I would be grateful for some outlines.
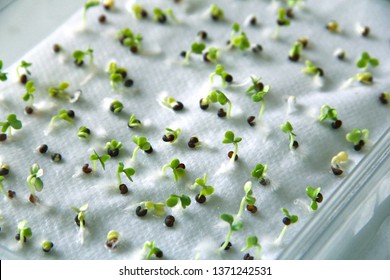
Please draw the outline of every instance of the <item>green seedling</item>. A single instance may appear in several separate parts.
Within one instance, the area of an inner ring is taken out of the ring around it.
[[[254,206],[256,199],[254,196],[253,198],[252,183],[249,181],[245,183],[244,187],[245,195],[242,199],[240,205],[239,210],[237,214],[237,218],[241,218],[243,212],[245,207],[245,204],[252,206]]]
[[[185,59],[184,60],[185,63],[188,63],[190,59],[191,54],[193,54],[202,55],[202,54],[206,47],[204,43],[201,43],[195,42],[191,45],[191,49],[188,51],[186,51]]]
[[[280,127],[282,131],[283,132],[287,134],[288,134],[290,143],[289,146],[290,150],[296,149],[299,147],[299,143],[295,140],[296,135],[297,136],[293,131],[293,127],[290,122],[287,121],[286,123],[281,125]]]
[[[95,173],[97,166],[97,161],[99,161],[101,165],[103,170],[105,170],[105,164],[111,157],[111,156],[107,154],[103,154],[102,156],[99,156],[95,150],[93,150],[93,154],[91,155],[90,156],[90,160],[94,161],[93,162],[93,170]]]
[[[225,71],[223,66],[219,64],[217,64],[214,72],[210,74],[209,79],[210,79],[210,83],[213,84],[214,75],[215,76],[220,76],[221,78],[222,83],[222,87],[225,88],[227,84],[226,83],[226,82],[230,83],[234,80],[233,79],[232,75]]]
[[[107,154],[111,156],[112,157],[117,157],[119,154],[121,148],[122,150],[123,145],[122,143],[114,139],[109,142],[106,143],[105,148],[107,150]]]
[[[49,95],[52,97],[57,97],[63,99],[65,99],[71,102],[73,97],[65,90],[71,85],[67,82],[61,82],[58,87],[50,87],[48,91]],[[76,98],[75,102],[77,100]]]
[[[356,66],[359,68],[366,68],[370,65],[372,67],[377,67],[379,64],[379,60],[370,56],[368,52],[363,52],[361,55],[360,59],[356,62]]]
[[[124,68],[118,67],[116,63],[115,62],[111,62],[109,65],[109,68],[107,69],[107,73],[110,74],[110,82],[112,89],[116,90],[118,89],[117,84],[121,84],[124,83],[124,80],[127,75],[127,70]],[[116,101],[116,105],[119,106],[120,110],[122,110],[123,106],[120,108],[122,104],[118,101]]]
[[[123,45],[129,48],[129,49],[132,53],[136,53],[140,50],[142,49],[142,42],[143,38],[141,34],[139,33],[135,34],[130,28],[125,28],[119,31],[118,31],[116,36],[117,38],[121,43]]]
[[[124,106],[123,105],[120,101],[116,100],[114,100],[110,105],[110,111],[114,113],[119,113],[123,110]]]
[[[181,160],[174,158],[170,163],[163,166],[162,169],[162,173],[165,173],[167,168],[171,168],[174,176],[174,182],[176,182],[180,179],[185,177],[186,173],[185,166],[184,164],[179,161]]]
[[[95,7],[100,5],[100,1],[96,0],[89,0],[91,1],[87,1],[84,5],[83,16],[83,20],[85,24],[86,21],[86,16],[87,12],[90,8]]]
[[[128,179],[132,182],[133,182],[133,179],[130,177],[133,176],[135,174],[135,170],[134,169],[129,167],[130,168],[125,168],[123,162],[119,162],[118,165],[117,171],[117,175],[118,185],[121,185],[121,173],[125,174]]]
[[[83,127],[80,127],[77,133],[77,136],[80,138],[85,139],[89,139],[90,137],[90,133],[91,135],[90,129],[89,129],[85,126],[81,126]]]
[[[266,172],[268,168],[268,166],[267,164],[261,165],[263,164],[257,164],[254,168],[251,173],[251,176],[256,179],[259,183],[265,186],[265,185],[269,184],[269,180],[266,177]]]
[[[27,241],[27,239],[31,238],[32,236],[32,232],[31,228],[26,226],[27,224],[27,220],[22,220],[18,225],[16,239],[20,242],[18,243],[22,244]]]
[[[35,203],[36,199],[35,191],[39,192],[42,191],[43,187],[43,182],[40,178],[44,175],[43,169],[40,168],[38,164],[33,164],[30,169],[30,174],[27,178],[27,184],[29,185],[30,191],[30,199],[29,197],[30,202]]]
[[[212,90],[214,91],[210,92],[208,96],[200,100],[200,105],[201,109],[206,110],[212,102],[213,103],[218,103],[223,106],[227,104],[228,104],[228,108],[226,112],[226,118],[230,118],[232,106],[232,102],[226,96],[222,91],[218,90]],[[224,117],[224,115],[217,114],[221,117]]]
[[[343,172],[343,171],[340,166],[341,164],[342,163],[348,161],[348,154],[344,151],[342,151],[332,158],[331,163],[331,168],[333,173],[337,176],[342,174]]]
[[[315,75],[322,76],[324,75],[324,71],[320,68],[314,65],[310,60],[306,60],[305,63],[306,66],[302,71],[307,74],[311,75]]]
[[[184,209],[190,205],[191,203],[191,199],[187,196],[183,194],[184,195],[178,196],[180,195],[171,194],[169,198],[166,200],[165,205],[168,207],[172,208],[174,207],[180,202],[181,207]]]
[[[257,236],[248,236],[246,240],[246,245],[245,247],[241,249],[241,253],[242,252],[246,251],[252,248],[256,248],[256,259],[260,259],[260,253],[262,249],[262,246],[258,243],[258,239]]]
[[[251,77],[252,84],[248,89],[245,94],[250,94],[251,96],[252,101],[257,103],[261,101],[261,105],[258,117],[259,121],[261,121],[263,113],[264,113],[265,105],[265,95],[269,92],[271,88],[270,85],[265,85],[261,82],[260,81],[261,78]]]
[[[243,228],[243,224],[242,221],[240,221],[234,222],[234,219],[232,215],[228,214],[222,214],[220,217],[221,219],[229,224],[229,229],[228,233],[224,242],[218,250],[220,252],[226,249],[227,249],[228,246],[233,232],[238,231],[239,231]]]
[[[73,52],[73,57],[75,60],[76,65],[80,66],[83,65],[84,61],[84,58],[87,56],[89,56],[89,62],[92,66],[93,62],[93,50],[90,48],[89,48],[85,51],[77,50]]]
[[[142,5],[138,4],[133,4],[132,7],[132,11],[136,19],[140,20],[147,17],[148,14],[147,13],[145,9],[144,9]]]
[[[147,253],[145,257],[146,260],[150,260],[154,254],[156,258],[161,258],[163,257],[163,253],[160,249],[155,246],[155,241],[146,241],[144,244],[144,252],[148,252]]]
[[[362,73],[358,73],[353,77],[351,79],[353,82],[354,80],[366,85],[370,85],[372,84],[374,79],[372,73],[368,72],[364,72]]]
[[[211,47],[210,46],[204,55],[204,59],[209,62],[217,63],[220,55],[221,50],[219,48]]]
[[[137,119],[136,118],[134,114],[133,113],[129,119],[128,123],[128,127],[133,128],[141,127],[141,121]]]
[[[229,46],[232,47],[234,47],[240,49],[241,51],[245,51],[249,49],[251,46],[251,45],[247,36],[245,32],[243,32],[239,24],[235,22],[235,23],[232,24],[232,32],[230,38],[230,42]]]
[[[197,196],[197,202],[202,203],[204,203],[206,199],[206,197],[211,195],[213,194],[215,190],[213,186],[207,185],[207,173],[206,175],[205,173],[203,178],[197,178],[194,183],[189,188],[193,190],[200,186],[201,190]]]
[[[321,193],[320,194],[321,188],[319,187],[314,189],[312,186],[308,186],[306,189],[306,193],[308,197],[312,200],[310,206],[310,208],[314,211],[318,209],[318,203],[320,203],[323,201],[323,197]]]
[[[4,133],[7,131],[8,136],[12,136],[12,129],[18,130],[22,128],[22,122],[19,120],[18,120],[16,115],[14,114],[10,114],[9,116],[8,114],[6,121],[2,122],[0,122],[0,127],[2,127],[1,132]]]
[[[286,27],[290,25],[290,20],[285,16],[287,16],[287,12],[285,8],[279,8],[277,11],[277,18],[276,22],[277,24],[276,29],[273,35],[275,37],[273,38],[278,38],[280,32],[280,28],[281,26]]]
[[[32,81],[28,81],[25,86],[26,92],[23,96],[22,99],[27,102],[28,101],[31,107],[33,105],[34,101],[34,94],[36,90],[36,88],[34,86],[34,82]]]
[[[298,41],[296,42],[295,42],[291,49],[290,49],[288,58],[290,59],[288,60],[295,62],[299,60],[303,47],[303,46],[302,42]]]
[[[294,215],[291,215],[287,209],[283,208],[281,208],[281,210],[284,214],[285,216],[282,221],[284,225],[284,226],[277,240],[276,241],[277,244],[281,243],[282,240],[286,232],[288,227],[292,224],[295,224],[298,220],[298,216]]]
[[[85,214],[88,209],[88,203],[83,205],[79,208],[75,207],[71,207],[71,209],[75,211],[77,214],[75,218],[75,223],[79,226],[80,230],[80,234],[81,242],[82,244],[84,240],[85,222]]]
[[[134,142],[137,146],[134,150],[133,152],[132,159],[134,161],[139,150],[142,150],[147,153],[152,153],[153,151],[153,149],[150,143],[148,142],[146,137],[133,135],[132,138],[133,144]]]
[[[160,216],[164,215],[165,211],[165,204],[163,203],[157,203],[150,201],[143,201],[145,202],[141,202],[140,205],[141,206],[143,205],[147,211],[149,211],[153,210],[154,214]]]
[[[234,146],[234,150],[230,160],[232,164],[236,159],[236,156],[238,159],[238,143],[241,142],[242,138],[240,137],[235,137],[235,134],[231,131],[226,131],[222,143],[225,144],[233,144]]]
[[[390,102],[390,92],[382,92],[379,97],[379,99],[381,103],[386,105],[387,104]]]
[[[46,253],[50,252],[54,246],[53,242],[50,241],[50,240],[47,240],[43,241],[41,246],[43,251]]]
[[[342,121],[338,119],[338,114],[336,110],[337,109],[331,108],[331,107],[327,105],[323,105],[321,108],[321,114],[319,117],[319,121],[322,122],[326,120],[327,119],[329,119],[333,121],[332,124],[331,124],[334,129],[340,128],[342,125]]]
[[[350,132],[346,134],[346,140],[354,144],[354,149],[357,151],[361,150],[361,148],[365,145],[365,141],[367,141],[369,134],[369,130],[365,129],[354,128],[351,132]]]
[[[118,246],[120,236],[119,232],[118,232],[114,230],[110,230],[107,235],[106,239],[106,243],[105,244],[106,248],[111,250],[116,248],[117,244]]]
[[[215,4],[212,4],[209,9],[209,13],[212,19],[216,21],[224,20],[225,16],[224,17],[224,12],[220,7]]]
[[[74,122],[73,116],[70,110],[62,109],[61,109],[58,114],[59,115],[56,115],[51,118],[50,127],[54,126],[55,121],[59,119],[60,119],[73,124]]]
[[[167,96],[169,97],[164,98],[161,100],[162,104],[171,109],[175,111],[179,111],[183,110],[184,106],[180,101],[178,101],[173,97],[171,96]]]
[[[171,128],[166,128],[166,133],[164,134],[162,138],[164,142],[168,142],[172,143],[172,144],[176,142],[181,132],[181,129],[179,128],[175,130],[169,129]]]
[[[3,82],[7,80],[7,74],[6,72],[2,72],[3,68],[2,70],[3,66],[3,62],[4,61],[0,60],[0,81],[4,81]]]
[[[23,60],[22,60],[20,64],[16,67],[16,71],[19,78],[20,76],[21,78],[20,69],[23,69],[24,71],[27,75],[31,75],[31,72],[29,71],[29,67],[33,66],[32,65],[32,63],[27,62]]]

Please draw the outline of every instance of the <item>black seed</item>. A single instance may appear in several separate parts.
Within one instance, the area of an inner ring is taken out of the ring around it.
[[[112,149],[108,148],[107,151],[108,154],[112,157],[117,157],[119,154],[119,149]]]
[[[167,137],[167,135],[163,135],[162,140],[165,142],[173,142],[175,140],[175,136],[171,134],[170,133]]]
[[[118,68],[120,69],[117,69],[117,73],[121,75],[124,80],[127,76],[127,72],[126,69],[122,68]]]
[[[299,60],[300,56],[300,55],[296,53],[297,54],[295,54],[292,56],[289,55],[288,57],[290,61],[297,62]]]
[[[362,31],[361,34],[362,36],[367,37],[368,36],[370,32],[370,28],[366,26],[365,26]]]
[[[270,184],[270,180],[267,178],[263,178],[258,182],[262,185],[265,186]]]
[[[146,215],[148,210],[144,208],[143,208],[140,206],[139,205],[136,209],[136,214],[138,217],[142,217]]]
[[[188,146],[191,148],[196,148],[196,145],[194,143],[188,142]]]
[[[74,220],[78,227],[79,226],[80,228],[80,221],[78,217],[78,215],[76,215]],[[83,220],[83,224],[85,227],[86,222],[85,224],[85,220]]]
[[[68,110],[67,113],[68,116],[73,119],[75,116],[75,112],[72,110]]]
[[[341,175],[343,172],[344,171],[338,168],[332,167],[331,167],[333,174],[337,176]]]
[[[99,22],[103,24],[106,22],[106,16],[104,15],[100,15],[98,19]]]
[[[355,145],[354,148],[355,151],[360,151],[362,147],[358,144],[359,145]]]
[[[224,250],[228,250],[233,246],[231,242],[229,241],[227,245]],[[223,241],[221,244],[221,247],[224,243]]]
[[[163,252],[160,250],[158,250],[155,254],[156,257],[158,258],[162,258],[163,256]]]
[[[51,157],[52,161],[56,162],[60,162],[62,159],[62,158],[61,154],[57,153],[55,153],[51,155]]]
[[[247,211],[248,211],[254,214],[255,213],[257,212],[257,207],[254,205],[247,205],[246,207]]]
[[[387,101],[386,97],[384,93],[381,93],[379,97],[380,102],[383,104],[388,104],[388,99]]]
[[[216,15],[211,15],[212,20],[217,21],[219,20],[219,17]]]
[[[5,176],[9,174],[9,166],[5,164],[1,164],[0,167],[0,176]]]
[[[364,140],[360,140],[359,143],[359,144],[362,148],[365,144],[365,141]]]
[[[286,21],[284,20],[277,20],[277,24],[280,26],[282,26],[286,24]]]
[[[127,194],[128,192],[128,186],[127,188],[126,184],[120,184],[119,187],[120,193],[123,194]]]
[[[5,141],[7,138],[7,134],[4,133],[0,133],[0,141]]]
[[[293,148],[296,149],[299,147],[299,144],[295,139],[293,143]]]
[[[209,57],[208,59],[208,54],[210,53],[206,52],[203,54],[203,60],[206,62],[210,62]]]
[[[8,190],[7,195],[10,199],[14,198],[16,196],[16,192],[12,191],[13,190]]]
[[[186,168],[184,163],[180,163],[177,167],[177,168],[184,169]]]
[[[141,12],[141,17],[143,18],[147,18],[148,16],[148,14],[146,10],[142,9]]]
[[[47,152],[48,148],[49,147],[45,144],[41,144],[38,148],[37,150],[42,154]]]
[[[165,15],[162,15],[158,18],[158,22],[161,23],[165,23],[167,19]]]
[[[83,165],[82,170],[85,174],[88,174],[92,172],[92,169],[90,168],[88,163],[87,163]]]
[[[252,48],[252,51],[255,53],[261,52],[263,49],[263,47],[259,44],[258,44]]]
[[[28,115],[33,113],[34,109],[30,106],[26,106],[24,110],[27,115],[28,113]]]
[[[194,144],[199,142],[199,139],[198,138],[194,136],[195,137],[191,137],[189,141],[189,142],[194,143]]]
[[[225,116],[226,118],[226,113],[223,108],[220,108],[217,113],[218,117],[224,118]]]
[[[231,158],[232,158],[234,152],[233,151],[229,151],[228,153],[228,157]],[[238,156],[236,153],[235,160],[236,162],[238,160]]]
[[[206,196],[198,194],[195,196],[196,203],[197,202],[201,204],[205,203],[206,199]]]
[[[254,15],[250,20],[250,22],[249,23],[253,26],[257,24],[257,19]]]
[[[297,41],[301,43],[303,48],[306,48],[309,42],[307,38],[306,37],[302,37]]]
[[[227,42],[226,40],[226,45],[230,45],[230,40],[228,40]],[[233,45],[232,47],[234,47]]]
[[[248,253],[246,253],[243,258],[243,260],[254,260],[254,257],[252,256]]]
[[[169,215],[165,218],[164,222],[167,227],[173,227],[175,220],[174,216],[170,215]]]
[[[54,52],[57,53],[61,51],[61,48],[59,44],[54,44],[53,47],[52,46]]]
[[[179,111],[183,109],[184,107],[184,105],[179,101],[176,102],[178,103],[171,108],[175,111]]]
[[[130,46],[130,51],[133,53],[138,53],[138,47],[136,46],[132,46],[131,48]]]
[[[294,18],[294,14],[292,9],[290,8],[286,10],[286,16],[290,18]]]
[[[145,151],[145,153],[150,154],[153,152],[153,148],[151,146],[150,149]]]
[[[343,51],[342,51],[337,54],[337,58],[340,60],[344,60],[345,56],[345,52]]]
[[[249,116],[247,119],[247,123],[251,126],[253,126],[251,127],[255,126],[255,116]]]
[[[231,83],[233,80],[233,76],[229,74],[227,74],[224,79],[225,79],[226,82]]]
[[[206,110],[209,106],[208,104],[202,104],[203,99],[204,98],[200,99],[199,103],[200,107],[202,110]]]
[[[334,122],[332,122],[332,128],[337,129],[341,127],[342,125],[342,121],[341,120],[337,120]]]
[[[28,79],[27,75],[23,74],[20,76],[20,83],[25,84],[27,83]]]
[[[20,233],[18,233],[15,235],[15,239],[18,241],[20,241]],[[24,237],[24,242],[28,241],[27,240],[25,236]]]
[[[319,76],[324,76],[324,72],[322,68],[317,68],[317,69]]]
[[[287,225],[287,226],[291,224],[291,222],[290,218],[286,217],[284,217],[282,221],[283,223],[283,224]]]
[[[30,194],[29,199],[30,202],[34,204],[38,201],[38,197],[32,194]]]
[[[207,32],[202,30],[200,31],[199,31],[197,35],[203,40],[207,39]]]
[[[74,62],[77,66],[81,67],[84,63],[84,61],[83,60],[79,61],[75,60]]]
[[[187,53],[186,51],[181,51],[180,54],[181,57],[185,58]]]
[[[320,193],[318,193],[316,200],[316,202],[321,203],[323,200],[323,195]]]
[[[124,84],[126,86],[124,87],[129,87],[133,86],[134,83],[132,79],[127,79]]]

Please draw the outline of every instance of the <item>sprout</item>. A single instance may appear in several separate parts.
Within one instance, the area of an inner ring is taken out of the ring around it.
[[[194,183],[194,184],[190,186],[190,189],[196,189],[197,187],[201,187],[201,191],[200,192],[197,196],[198,200],[197,200],[198,202],[202,201],[202,198],[206,199],[206,197],[211,195],[213,194],[215,190],[213,186],[207,185],[207,173],[206,175],[205,173],[203,178],[197,178]]]
[[[27,178],[27,182],[29,186],[30,190],[30,196],[29,198],[30,202],[35,203],[37,199],[36,194],[35,196],[35,191],[40,192],[43,188],[43,182],[40,177],[44,176],[43,175],[43,169],[40,168],[38,164],[33,164],[30,169],[30,174]]]
[[[299,60],[303,46],[302,42],[298,41],[296,42],[295,42],[291,49],[290,49],[288,58],[290,59],[288,60],[295,62]]]
[[[326,26],[326,29],[331,32],[334,33],[340,32],[340,30],[339,25],[337,21],[331,20],[333,21],[328,22]]]
[[[166,142],[175,143],[177,140],[181,132],[181,129],[179,128],[175,130],[169,129],[171,128],[166,128],[166,132],[167,131],[162,138],[164,142]]]
[[[256,259],[260,259],[260,253],[262,249],[262,247],[258,242],[258,238],[255,236],[248,236],[246,240],[246,246],[240,250],[243,252],[252,248],[256,248]]]
[[[151,153],[153,150],[151,144],[148,142],[146,137],[133,135],[132,138],[133,143],[134,143],[138,146],[134,149],[132,157],[133,162],[136,158],[136,155],[140,149],[146,152],[147,153]]]
[[[171,168],[174,176],[174,182],[177,182],[180,178],[184,178],[186,174],[185,166],[184,164],[179,161],[181,160],[174,158],[170,163],[163,166],[162,168],[162,172],[165,173],[167,168]]]
[[[204,55],[204,59],[207,61],[215,63],[217,63],[220,55],[220,48],[210,47]]]
[[[369,72],[364,72],[362,73],[358,73],[351,79],[358,81],[363,84],[370,85],[373,83],[373,75]]]
[[[244,187],[245,195],[242,199],[240,205],[239,211],[237,214],[237,218],[241,218],[243,211],[244,211],[245,203],[251,206],[255,204],[256,200],[256,198],[251,195],[253,194],[252,187],[252,183],[249,181],[245,183]]]
[[[163,257],[163,253],[160,249],[155,246],[155,241],[146,241],[144,244],[144,249],[145,253],[148,249],[149,251],[145,257],[146,260],[150,260],[153,255],[154,255],[158,258],[162,258]]]
[[[3,66],[3,62],[4,61],[0,60],[0,81],[4,81],[3,82],[7,80],[7,74],[6,72],[2,72],[3,68],[2,70]]]
[[[34,93],[36,90],[34,86],[34,82],[32,81],[28,81],[25,86],[26,90],[26,92],[23,96],[22,99],[27,102],[28,100],[31,107],[32,106],[34,101]]]
[[[94,161],[93,162],[93,171],[97,171],[96,170],[97,161],[99,161],[104,171],[105,169],[105,162],[109,160],[111,157],[111,156],[107,154],[103,154],[102,156],[99,156],[95,150],[93,150],[93,154],[91,155],[90,156],[90,160]]]
[[[388,92],[382,92],[379,97],[380,102],[383,104],[388,104],[390,101],[390,93]]]
[[[119,242],[120,234],[116,231],[114,230],[110,230],[107,235],[106,239],[106,243],[105,244],[106,248],[112,250],[110,249],[115,249]]]
[[[139,19],[145,18],[147,17],[147,13],[145,9],[139,4],[133,4],[132,6],[132,10],[134,15],[136,19],[141,20]]]
[[[16,71],[18,76],[21,77],[19,70],[20,68],[24,69],[24,71],[27,75],[31,75],[31,73],[28,68],[32,66],[32,63],[27,62],[23,60],[22,60],[20,64],[16,67]]]
[[[43,251],[46,253],[50,252],[54,245],[53,242],[49,241],[50,240],[47,240],[43,241],[41,246]]]
[[[231,160],[229,160],[233,163],[235,161],[238,154],[238,143],[243,139],[239,137],[235,137],[234,133],[231,131],[226,131],[225,134],[224,138],[222,142],[224,144],[233,144],[234,146],[234,151],[231,157]]]
[[[336,109],[332,108],[331,107],[327,105],[323,105],[321,108],[321,114],[319,117],[319,121],[322,122],[327,119],[333,120],[332,125],[332,127],[336,129],[341,127],[342,123],[342,121],[337,118],[338,115]]]
[[[93,64],[93,50],[90,48],[89,48],[85,51],[77,50],[73,52],[73,57],[75,60],[76,65],[80,66],[83,65],[84,61],[84,58],[87,56],[89,56],[89,63],[92,64]]]
[[[124,106],[123,105],[120,101],[116,100],[115,100],[111,103],[110,107],[110,111],[112,111],[114,113],[119,113],[123,110]]]
[[[277,11],[277,18],[276,22],[277,24],[276,29],[273,36],[275,37],[273,38],[277,38],[279,35],[280,30],[280,26],[289,26],[290,24],[290,20],[286,18],[287,14],[287,12],[285,8],[279,8]]]
[[[125,28],[119,31],[118,31],[116,35],[117,39],[121,42],[121,44],[129,48],[129,50],[133,53],[137,53],[142,47],[142,42],[143,38],[140,33],[134,34],[132,30],[129,28]]]
[[[228,233],[224,242],[218,250],[220,252],[226,249],[230,241],[232,233],[235,231],[238,231],[242,229],[243,228],[243,224],[242,221],[240,221],[234,222],[234,219],[232,215],[228,214],[222,214],[220,217],[221,219],[229,224],[229,229]]]
[[[85,139],[89,139],[90,137],[90,129],[89,129],[85,126],[81,126],[83,127],[80,127],[77,133],[77,136],[80,138]]]
[[[231,111],[232,105],[231,101],[226,96],[222,91],[218,90],[213,90],[215,91],[210,92],[208,96],[200,100],[200,105],[202,109],[207,109],[210,103],[219,103],[220,105],[224,105],[228,104],[228,108],[226,113],[226,117],[229,118],[230,118]],[[223,115],[219,115],[222,117],[223,117]]]
[[[242,51],[244,51],[250,48],[251,45],[249,41],[245,32],[243,32],[239,24],[235,22],[235,23],[232,24],[232,31],[230,39],[230,43],[229,46],[238,48]]]
[[[322,76],[324,75],[324,71],[320,68],[314,65],[310,60],[306,60],[305,63],[306,66],[302,71],[307,74],[311,75],[315,75]]]
[[[111,62],[109,65],[109,67],[106,72],[110,74],[110,82],[112,89],[117,90],[117,84],[123,83],[125,78],[127,75],[127,70],[124,68],[118,67],[116,63],[115,62]],[[121,104],[118,100],[115,105],[116,105],[120,107]]]
[[[254,177],[259,183],[263,185],[267,185],[269,182],[265,175],[268,168],[268,166],[267,164],[261,165],[263,164],[257,164],[254,168],[251,173],[252,177]]]
[[[251,80],[252,84],[248,89],[245,94],[250,94],[253,102],[261,102],[261,106],[258,117],[259,121],[263,118],[262,117],[265,107],[265,100],[264,98],[266,94],[270,91],[271,87],[268,85],[264,85],[263,83],[259,82],[261,78],[251,77]]]
[[[49,95],[53,97],[57,97],[59,98],[68,100],[71,103],[73,103],[78,100],[79,96],[79,93],[73,97],[65,90],[71,85],[67,82],[61,82],[58,87],[50,87],[48,91]]]
[[[165,204],[166,206],[171,208],[175,207],[178,203],[180,200],[181,207],[184,209],[191,204],[191,199],[187,196],[183,194],[184,195],[178,196],[180,195],[171,194],[169,198],[166,200]]]
[[[361,54],[361,58],[356,62],[356,66],[359,68],[364,68],[365,70],[368,66],[369,65],[373,67],[377,67],[379,64],[379,60],[370,56],[368,52],[364,52]]]
[[[32,237],[32,232],[31,228],[26,226],[27,224],[27,220],[22,220],[18,225],[16,239],[20,242],[18,243],[23,244],[28,239]]]
[[[110,140],[112,141],[106,143],[105,148],[107,150],[107,154],[111,156],[111,157],[115,157],[119,155],[120,150],[123,146],[124,145],[120,142],[114,139]]]
[[[16,115],[14,114],[10,114],[9,116],[8,114],[6,121],[2,122],[0,122],[0,127],[2,127],[1,132],[4,133],[8,130],[8,132],[7,132],[9,136],[12,136],[12,129],[18,130],[22,128],[22,122],[19,120],[18,120]]]
[[[315,211],[316,210],[318,209],[318,203],[320,203],[323,201],[323,197],[321,193],[320,194],[321,188],[319,187],[315,189],[309,185],[306,189],[306,193],[308,197],[312,200],[310,206],[311,209]]]
[[[84,204],[79,208],[75,207],[71,207],[71,209],[75,211],[77,214],[75,220],[76,224],[80,227],[80,232],[81,234],[80,239],[81,237],[81,242],[82,244],[84,240],[85,222],[85,214],[88,209],[88,204]]]
[[[74,117],[71,112],[74,112],[70,110],[69,111],[65,109],[61,109],[58,114],[58,115],[53,116],[51,119],[50,126],[52,127],[57,119],[61,119],[70,123],[74,123],[74,121],[73,117]]]
[[[361,148],[365,145],[365,141],[367,141],[369,135],[369,131],[367,129],[363,129],[355,128],[350,132],[346,134],[346,139],[348,142],[352,142],[354,145],[354,149],[357,151],[361,150]]]
[[[212,19],[216,21],[223,20],[224,18],[224,13],[222,9],[218,6],[216,4],[212,4],[209,9],[209,12]]]
[[[100,1],[98,0],[91,0],[87,1],[84,5],[83,16],[83,21],[86,22],[86,16],[87,12],[90,8],[95,7],[100,5]]]
[[[134,169],[129,167],[130,168],[124,168],[124,163],[119,161],[117,171],[117,175],[118,185],[121,185],[121,179],[120,174],[123,173],[125,174],[128,179],[132,182],[133,182],[132,178],[130,177],[133,176],[135,174],[135,170]]]
[[[344,151],[342,151],[332,158],[331,163],[331,169],[335,176],[340,175],[344,172],[343,171],[340,167],[340,165],[343,161],[344,162],[348,161],[348,154]]]
[[[234,80],[233,79],[232,75],[225,71],[224,72],[224,68],[222,65],[218,64],[219,65],[216,65],[215,71],[212,73],[211,73],[209,77],[211,85],[213,82],[214,75],[215,76],[220,76],[221,78],[222,83],[222,87],[225,88],[226,86],[226,82],[230,83]]]
[[[294,141],[295,136],[298,136],[293,132],[293,128],[290,122],[287,121],[286,123],[281,125],[280,127],[282,131],[283,132],[289,135],[289,139],[290,143],[289,146],[290,150],[298,148],[299,144],[295,139]]]
[[[168,17],[172,19],[173,21],[177,23],[179,22],[175,16],[172,9],[168,9],[164,11],[162,9],[158,8],[154,8],[153,10],[153,14],[154,14],[153,18],[155,22],[164,23],[166,22]]]
[[[277,240],[276,241],[277,244],[281,242],[289,225],[296,223],[298,220],[298,216],[294,215],[291,215],[287,209],[283,208],[281,208],[281,210],[284,214],[285,216],[282,221],[285,226],[283,228]]]
[[[141,125],[141,121],[137,119],[136,118],[134,114],[132,114],[128,122],[128,127],[133,128],[140,127]]]
[[[175,111],[179,111],[183,110],[184,106],[181,102],[176,100],[174,97],[169,96],[161,100],[162,104],[169,108],[174,110]]]
[[[150,201],[143,201],[145,202],[141,202],[140,205],[144,205],[147,211],[153,210],[156,215],[161,216],[165,213],[165,204],[163,203],[157,203]]]
[[[191,50],[187,51],[185,57],[185,63],[188,63],[190,59],[190,57],[192,53],[200,55],[202,55],[203,51],[206,47],[204,43],[200,43],[194,42],[191,46]]]

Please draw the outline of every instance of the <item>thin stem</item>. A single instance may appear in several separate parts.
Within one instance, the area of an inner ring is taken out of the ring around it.
[[[145,258],[148,260],[150,260],[153,254],[153,252],[151,249],[146,256]]]
[[[283,237],[284,236],[286,231],[288,227],[289,226],[285,225],[282,230],[279,236],[275,242],[278,243],[280,243],[282,241]]]
[[[170,167],[170,164],[167,164],[162,167],[162,172],[165,173],[167,168]]]
[[[136,158],[136,156],[138,152],[140,149],[141,148],[137,146],[134,150],[133,153],[131,160],[134,161]]]
[[[245,200],[246,202],[245,197],[243,197],[240,204],[239,212],[237,214],[237,218],[240,218],[244,210],[245,202]]]
[[[121,179],[120,174],[121,173],[117,172],[117,175],[118,185],[122,184],[121,183]]]
[[[256,259],[258,260],[262,259],[260,257],[260,253],[262,249],[262,246],[260,245],[257,246],[256,255]]]
[[[187,51],[185,57],[185,61],[184,59],[185,63],[188,63],[190,59],[191,54],[192,52],[191,51]]]
[[[8,136],[12,137],[12,129],[11,131],[12,127],[10,125],[8,128]]]
[[[294,137],[290,132],[289,134],[289,138],[290,142],[289,147],[291,151],[293,149]]]
[[[96,172],[97,164],[97,160],[93,160],[93,171]]]
[[[216,74],[214,73],[216,72],[212,73],[211,73],[209,77],[211,85],[212,83],[213,85],[213,79]]]
[[[231,226],[230,228],[224,243],[222,245],[218,250],[220,252],[224,250],[225,250],[225,249],[227,246],[230,240],[232,233],[233,232]]]
[[[230,100],[226,101],[228,102],[227,117],[227,118],[231,118],[230,117],[232,106],[232,104]]]
[[[29,186],[31,194],[35,196],[35,190],[31,182],[32,178],[33,180],[33,175],[29,175],[28,179],[27,177],[27,182]]]
[[[238,153],[238,144],[235,142],[233,143],[234,147],[234,151],[232,156],[230,160],[232,164],[233,163],[234,163],[236,157]]]
[[[263,113],[265,108],[265,102],[263,99],[262,103],[259,113],[258,117],[258,121],[260,122],[262,118]]]

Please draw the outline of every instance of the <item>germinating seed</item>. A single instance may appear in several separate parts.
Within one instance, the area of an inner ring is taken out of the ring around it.
[[[51,157],[52,161],[56,162],[60,162],[62,159],[62,158],[61,154],[57,153],[55,153],[51,155]]]
[[[78,215],[76,215],[74,220],[78,227],[79,226],[80,228],[80,221],[78,217]],[[83,220],[83,224],[85,227],[86,222],[85,224],[85,220]]]
[[[218,117],[222,118],[226,117],[226,113],[223,108],[220,108],[217,113]]]
[[[232,157],[234,153],[233,151],[229,151],[228,153],[228,157],[231,158],[232,158]],[[236,153],[235,160],[236,162],[238,160],[238,156]]]
[[[176,104],[171,108],[175,111],[181,111],[184,107],[184,106],[181,102],[177,101],[177,104]]]
[[[186,57],[186,53],[188,52],[185,51],[181,51],[180,54],[181,57],[185,58]]]
[[[10,169],[8,164],[1,164],[0,167],[0,176],[5,176],[9,174],[9,169]]]
[[[291,224],[291,222],[290,218],[286,217],[284,217],[282,221],[283,223],[283,224],[287,225],[287,226]]]
[[[197,35],[203,40],[207,39],[207,32],[202,30],[200,31],[199,31]]]
[[[59,44],[54,44],[53,47],[53,51],[56,53],[60,52],[61,48]]]
[[[207,198],[203,195],[197,194],[195,197],[196,202],[200,203],[201,204],[205,203],[206,199]]]
[[[29,200],[30,202],[34,204],[38,201],[38,199],[35,195],[31,194],[30,193]]]
[[[16,196],[16,192],[11,190],[8,190],[7,195],[10,199],[14,198]]]
[[[247,123],[251,126],[253,126],[251,127],[255,126],[255,116],[249,116],[247,119]]]
[[[136,209],[136,214],[138,217],[142,217],[146,215],[148,210],[144,208],[143,208],[140,206],[139,205]]]
[[[344,171],[338,168],[331,167],[333,174],[337,176],[341,175],[343,172]]]
[[[92,172],[92,169],[90,168],[88,163],[87,163],[83,165],[82,170],[84,173],[88,174]]]
[[[384,93],[381,93],[379,97],[380,102],[383,104],[388,104],[388,99],[387,101],[386,97]]]
[[[263,178],[258,182],[262,185],[265,186],[270,184],[270,180],[267,178]]]

